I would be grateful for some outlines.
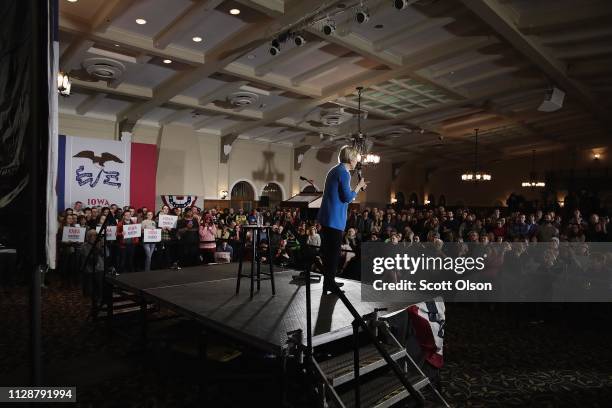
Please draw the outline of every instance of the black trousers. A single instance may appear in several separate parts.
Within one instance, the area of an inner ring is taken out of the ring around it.
[[[343,231],[336,229],[323,226],[321,230],[321,257],[323,262],[325,279],[333,282],[340,262],[341,254],[341,242],[342,244]]]

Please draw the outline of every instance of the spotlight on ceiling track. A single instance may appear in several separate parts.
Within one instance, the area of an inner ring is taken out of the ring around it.
[[[355,19],[357,23],[362,24],[367,23],[370,17],[368,11],[365,9],[360,9],[362,10],[358,10],[355,16]]]
[[[281,52],[280,47],[280,42],[276,39],[271,42],[271,46],[269,50],[269,51],[272,56],[276,56],[277,55]]]
[[[322,32],[326,35],[330,35],[334,33],[336,29],[336,25],[335,21],[331,20],[327,20],[324,24],[322,28]]]
[[[294,37],[294,41],[295,45],[299,47],[304,45],[305,43],[306,45],[306,40],[301,35],[297,35]]]
[[[399,10],[401,10],[407,8],[409,4],[409,1],[407,0],[393,0],[394,7]]]

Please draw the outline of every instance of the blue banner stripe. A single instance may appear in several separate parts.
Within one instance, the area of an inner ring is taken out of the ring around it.
[[[65,135],[58,135],[58,155],[57,178],[57,182],[56,186],[58,202],[58,211],[63,211],[65,208],[64,198],[65,196],[65,159],[66,139]]]

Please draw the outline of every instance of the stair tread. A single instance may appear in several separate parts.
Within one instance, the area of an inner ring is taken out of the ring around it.
[[[392,399],[397,399],[396,402],[409,396],[407,391],[397,377],[393,374],[387,373],[387,374],[379,376],[361,385],[360,390],[361,408],[372,408],[382,406],[388,406],[384,403],[390,403]],[[350,408],[355,406],[355,396],[353,387],[349,387],[346,391],[339,395],[346,408]],[[417,375],[407,378],[412,385],[421,384],[414,387],[418,390],[424,386],[422,380],[425,378]]]
[[[325,361],[318,363],[328,379],[332,379],[340,377],[353,372],[354,360],[353,349],[347,352]],[[383,360],[383,358],[375,347],[376,346],[370,344],[359,349],[360,359],[360,368],[363,368]],[[399,347],[382,344],[389,354],[393,355],[404,350]]]

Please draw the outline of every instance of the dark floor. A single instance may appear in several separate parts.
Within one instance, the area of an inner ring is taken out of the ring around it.
[[[454,407],[610,407],[612,399],[612,329],[609,324],[612,308],[606,304],[547,305],[447,304],[447,322],[445,344],[445,366],[442,371],[443,391]],[[109,337],[103,322],[94,323],[87,320],[90,305],[77,289],[65,289],[52,280],[43,293],[43,342],[47,385],[77,385],[78,407],[223,407],[258,406],[278,395],[278,379],[269,377],[276,360],[245,349],[241,356],[227,363],[213,363],[214,375],[205,380],[207,395],[201,395],[198,383],[202,373],[200,362],[188,345],[161,351],[149,348],[146,352],[141,351],[136,340],[122,335],[124,329]],[[27,289],[18,288],[8,291],[0,289],[0,386],[27,384],[28,341]],[[212,341],[230,350],[235,346],[223,340]],[[242,374],[248,379],[233,378],[220,380],[222,376]]]

